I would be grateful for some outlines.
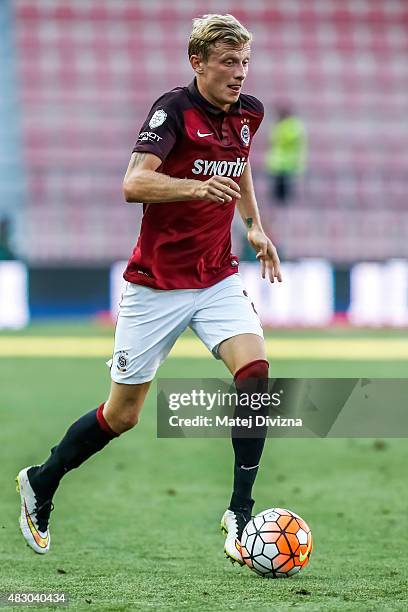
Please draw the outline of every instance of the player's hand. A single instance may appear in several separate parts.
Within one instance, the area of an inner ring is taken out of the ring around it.
[[[272,242],[261,230],[255,228],[248,231],[248,241],[257,253],[256,256],[261,264],[261,272],[262,278],[266,278],[266,274],[268,274],[269,281],[273,283],[275,278],[280,282],[282,281],[282,276],[280,268],[280,260],[276,249]]]
[[[203,200],[207,200],[218,203],[228,203],[235,199],[240,199],[240,188],[238,184],[229,177],[219,176],[215,175],[206,181],[200,181],[197,190],[197,199]]]

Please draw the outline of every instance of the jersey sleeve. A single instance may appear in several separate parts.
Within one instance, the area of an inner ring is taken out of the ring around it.
[[[169,154],[175,144],[180,128],[179,121],[174,102],[171,97],[165,94],[155,102],[150,110],[146,119],[140,130],[137,140],[132,152],[140,152],[151,153],[159,157],[163,162]]]

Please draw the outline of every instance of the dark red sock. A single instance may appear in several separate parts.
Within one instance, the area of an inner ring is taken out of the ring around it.
[[[105,431],[106,433],[111,434],[112,438],[117,436],[120,434],[118,434],[113,430],[112,429],[106,420],[103,414],[104,403],[102,403],[98,408],[96,412],[96,417],[101,428],[101,429]]]
[[[235,456],[234,471],[234,486],[229,509],[235,510],[244,508],[251,512],[253,503],[252,492],[264,446],[267,431],[267,427],[257,428],[256,433],[257,437],[247,438],[248,432],[246,427],[232,427],[231,434]],[[266,393],[268,389],[268,371],[269,365],[266,360],[260,359],[249,363],[239,369],[234,376],[235,385],[239,396],[243,393],[250,395],[254,393]],[[253,409],[238,405],[233,416],[244,418],[254,415]],[[256,414],[263,414],[262,408]]]

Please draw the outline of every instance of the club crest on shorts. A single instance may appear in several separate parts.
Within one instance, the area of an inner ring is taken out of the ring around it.
[[[152,130],[153,129],[163,124],[167,117],[167,113],[162,109],[158,109],[160,110],[155,111],[151,118],[149,122],[149,126]]]
[[[127,371],[128,361],[128,352],[123,350],[122,350],[118,353],[116,366],[118,371],[123,373]]]
[[[249,126],[245,123],[246,124],[242,125],[241,131],[240,133],[241,139],[245,145],[246,146],[248,146],[250,141],[250,133]]]

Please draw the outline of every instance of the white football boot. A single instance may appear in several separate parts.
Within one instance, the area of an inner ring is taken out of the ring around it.
[[[236,562],[241,565],[245,564],[241,554],[241,545],[240,541],[244,527],[248,523],[251,518],[251,514],[243,511],[233,511],[227,508],[221,520],[221,530],[226,534],[226,538],[224,546],[224,550],[227,557],[234,563]]]
[[[21,501],[21,512],[19,522],[21,531],[28,545],[38,554],[44,554],[48,552],[50,547],[50,533],[48,527],[50,513],[53,508],[52,500],[39,497],[34,491],[29,481],[27,473],[30,468],[30,466],[21,470],[16,479],[17,485],[16,490],[20,493]]]

